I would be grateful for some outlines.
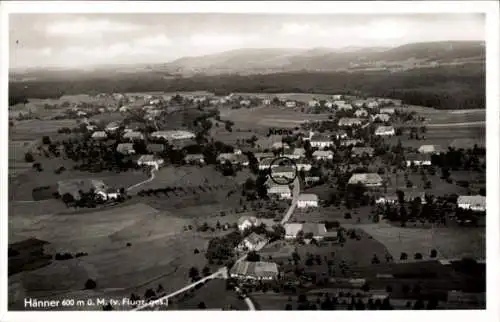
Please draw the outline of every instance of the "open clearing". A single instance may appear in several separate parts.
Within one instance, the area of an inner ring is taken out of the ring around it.
[[[420,252],[424,257],[424,259],[428,257],[432,248],[437,250],[439,259],[453,259],[467,257],[479,259],[485,259],[485,232],[484,228],[464,228],[466,229],[455,228],[439,227],[426,229],[422,228],[408,228],[396,227],[386,223],[379,223],[375,224],[370,224],[352,225],[344,224],[343,226],[347,228],[357,228],[361,229],[386,246],[393,257],[395,261],[399,261],[401,252],[407,252],[409,260],[412,260],[415,253]]]
[[[73,119],[57,120],[38,120],[34,119],[30,120],[16,121],[14,126],[9,131],[9,140],[17,141],[22,140],[39,140],[44,135],[49,135],[57,133],[58,129],[65,127],[72,128],[78,126],[77,122]]]
[[[9,216],[9,232],[18,238],[31,236],[50,242],[46,249],[55,252],[87,252],[88,256],[62,261],[55,261],[50,265],[34,271],[17,274],[11,277],[9,293],[12,296],[16,294],[41,298],[51,297],[51,291],[61,296],[66,293],[82,289],[83,285],[87,278],[94,278],[98,284],[97,292],[105,292],[111,296],[129,296],[133,292],[142,295],[147,288],[155,288],[161,283],[166,292],[174,290],[188,283],[188,271],[191,266],[203,267],[207,263],[203,253],[193,255],[193,248],[206,249],[208,238],[192,232],[183,232],[183,227],[191,222],[166,212],[159,212],[143,203],[130,206],[119,207],[91,213],[77,214],[49,214],[38,216],[28,216],[20,214]],[[59,276],[59,278],[48,281],[47,276]],[[9,298],[10,303],[23,298]]]

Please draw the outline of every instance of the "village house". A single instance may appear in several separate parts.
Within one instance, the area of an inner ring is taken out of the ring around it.
[[[363,100],[356,100],[352,102],[352,105],[357,108],[361,108],[365,106],[365,101]]]
[[[291,108],[295,108],[297,105],[295,101],[287,101],[285,104],[286,107]]]
[[[290,187],[287,185],[280,185],[272,183],[267,189],[267,194],[270,195],[276,195],[281,199],[291,199],[292,196]]]
[[[135,154],[135,150],[134,147],[132,143],[121,143],[117,145],[116,151],[122,154],[128,155],[131,154]]]
[[[284,224],[285,234],[285,239],[289,239],[288,240],[297,238],[298,234],[302,231],[303,224],[299,223],[286,223]]]
[[[94,191],[94,193],[104,201],[111,199],[117,199],[120,193],[115,189],[110,189],[102,180],[90,179],[74,179],[68,180],[58,181],[57,185],[58,185],[57,191],[60,196],[67,194],[71,195],[74,200],[80,200],[82,196],[81,193],[89,193],[90,191]]]
[[[205,163],[204,156],[203,154],[187,154],[184,158],[184,162],[186,162],[188,164],[203,164]]]
[[[312,166],[306,159],[300,159],[296,161],[296,166],[298,171],[306,171],[306,172],[311,170]]]
[[[250,235],[243,239],[237,247],[239,251],[258,251],[264,247],[267,244],[268,240],[265,236],[260,235],[254,232],[253,231]]]
[[[329,150],[326,151],[318,150],[314,152],[313,152],[312,156],[317,160],[329,160],[333,159],[333,152]]]
[[[295,178],[296,174],[294,167],[288,166],[276,166],[278,167],[273,167],[271,171],[272,171],[272,175],[274,178],[278,178],[280,177],[292,179]]]
[[[346,126],[361,125],[363,121],[361,120],[363,119],[355,118],[340,118],[338,124],[340,126]]]
[[[337,231],[328,232],[324,224],[318,223],[287,223],[284,225],[285,233],[285,239],[288,240],[296,239],[300,233],[303,237],[312,236],[312,239],[319,241],[325,238],[337,238]],[[305,238],[306,240],[309,238]]]
[[[442,145],[423,145],[419,147],[418,152],[422,154],[439,154],[445,151],[444,150],[441,146]]]
[[[339,130],[337,131],[336,131],[334,135],[336,139],[344,139],[348,137],[348,135],[346,131],[344,130]]]
[[[259,163],[259,170],[265,170],[270,168],[272,163],[274,159],[272,158],[265,158],[267,159],[262,159]],[[278,166],[278,164],[276,163],[272,165],[274,166]]]
[[[107,139],[107,135],[106,132],[102,131],[97,131],[93,133],[91,137],[93,138],[91,139],[99,140],[103,140]]]
[[[315,107],[320,106],[320,103],[316,100],[312,100],[308,102],[308,106],[311,107]]]
[[[425,192],[414,192],[408,191],[410,192],[405,192],[404,197],[404,201],[407,202],[412,202],[419,197],[421,204],[426,204],[426,197]],[[395,194],[390,194],[392,195],[387,195],[378,197],[375,201],[376,204],[395,204],[399,202],[399,197]]]
[[[132,141],[137,141],[144,140],[144,136],[141,132],[131,131],[132,132],[128,132],[124,133],[123,138]]]
[[[230,276],[234,278],[240,279],[251,280],[274,280],[279,278],[279,272],[277,264],[272,262],[259,262],[239,261],[231,268],[230,272]]]
[[[368,147],[353,147],[351,151],[351,156],[355,157],[367,156],[372,157],[374,153],[374,148]]]
[[[318,196],[314,194],[300,194],[298,199],[297,206],[299,208],[305,208],[314,207],[318,207]]]
[[[360,117],[364,117],[368,116],[368,112],[364,109],[359,109],[354,112],[354,115],[359,118]]]
[[[379,103],[376,101],[370,101],[366,103],[366,107],[370,109],[378,108],[379,107]]]
[[[330,109],[334,107],[334,102],[333,102],[329,100],[327,101],[326,101],[324,105],[326,106],[324,107],[330,108]]]
[[[125,113],[126,112],[130,109],[129,108],[128,106],[122,106],[119,108],[119,112]]]
[[[163,158],[155,156],[151,154],[147,155],[143,155],[138,159],[137,164],[140,166],[149,166],[154,167],[157,171],[159,168],[164,162]]]
[[[141,124],[137,122],[133,122],[125,126],[124,132],[126,133],[136,131],[140,131],[142,128],[142,124]]]
[[[274,158],[274,153],[270,152],[256,152],[258,153],[254,153],[255,158],[260,162],[261,160],[269,158]]]
[[[360,144],[363,142],[359,139],[347,139],[349,140],[344,140],[340,142],[340,145],[344,147],[348,147],[358,145],[356,144]]]
[[[97,128],[97,126],[92,124],[86,126],[87,131],[90,131],[91,132],[96,130]]]
[[[180,130],[175,130],[171,131],[157,131],[152,133],[151,136],[155,138],[163,138],[166,140],[171,140],[171,141],[175,140],[192,139],[193,139],[197,136],[193,133],[188,131]]]
[[[394,127],[390,126],[379,126],[375,131],[375,135],[378,136],[391,136],[395,135],[395,131]]]
[[[161,153],[165,151],[165,147],[163,144],[151,143],[149,144],[147,144],[146,149],[148,152],[149,153],[153,154],[157,154]]]
[[[271,100],[269,99],[265,99],[262,101],[263,105],[270,105],[271,104]]]
[[[281,142],[276,142],[272,144],[272,148],[273,150],[284,149],[290,149],[290,147],[287,143]]]
[[[428,166],[432,165],[431,160],[431,156],[428,154],[420,154],[412,153],[414,154],[410,154],[406,155],[405,159],[406,167],[411,167],[412,165],[417,166]]]
[[[373,122],[374,121],[378,121],[377,120],[381,122],[389,122],[390,118],[391,118],[389,114],[377,114],[372,117]]]
[[[361,184],[367,187],[375,187],[382,186],[383,182],[383,181],[379,174],[375,173],[356,173],[351,176],[351,177],[348,182],[348,184]]]
[[[252,216],[243,216],[238,219],[238,223],[237,223],[239,231],[243,231],[251,227],[254,227],[259,225],[259,221],[256,217]]]
[[[306,176],[304,179],[304,180],[306,184],[315,183],[320,181],[320,177],[318,176]]]
[[[391,115],[395,113],[395,109],[390,107],[384,107],[379,110],[379,113],[384,114],[389,114]]]
[[[353,106],[351,104],[345,103],[344,104],[338,105],[337,106],[337,110],[345,110],[343,111],[352,110],[353,108]]]
[[[462,209],[466,209],[479,212],[485,212],[486,210],[486,198],[485,196],[477,195],[474,195],[470,196],[459,196],[457,199],[457,206]]]
[[[120,125],[116,122],[111,122],[106,126],[105,131],[112,132],[113,132],[119,129]]]
[[[336,95],[332,95],[332,99],[335,100],[340,100],[342,99],[342,95],[340,94],[334,94]]]
[[[292,155],[290,155],[290,158],[293,159],[299,159],[304,157],[306,152],[304,148],[295,148],[293,151]]]
[[[84,111],[79,110],[79,111],[76,112],[76,113],[78,117],[82,117],[87,116],[87,113]]]
[[[334,144],[333,140],[327,136],[319,134],[314,134],[310,139],[310,143],[311,147],[316,148],[323,148],[333,146]]]

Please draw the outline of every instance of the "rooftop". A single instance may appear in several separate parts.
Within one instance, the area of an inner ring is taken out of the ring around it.
[[[299,201],[318,201],[318,196],[315,194],[300,194],[298,198]]]

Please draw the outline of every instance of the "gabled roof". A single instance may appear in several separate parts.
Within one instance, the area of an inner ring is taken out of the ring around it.
[[[264,236],[258,234],[254,232],[253,232],[244,239],[252,244],[258,244],[263,242],[267,242],[267,238]]]
[[[315,194],[300,194],[298,198],[298,201],[318,201],[318,196]]]
[[[351,176],[351,177],[348,182],[350,184],[354,184],[358,183],[365,184],[377,184],[382,183],[382,179],[379,174],[375,173],[356,173]]]
[[[472,195],[470,196],[459,196],[457,199],[457,203],[460,204],[468,204],[477,206],[481,206],[485,207],[486,205],[486,198],[485,196],[477,195]]]
[[[246,222],[246,221],[250,221],[253,225],[256,225],[258,223],[258,219],[256,217],[252,216],[243,216],[238,219],[238,226],[239,226]]]

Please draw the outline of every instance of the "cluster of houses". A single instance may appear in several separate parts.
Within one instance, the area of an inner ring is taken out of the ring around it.
[[[121,193],[118,189],[111,188],[106,185],[102,180],[92,179],[74,179],[68,180],[58,181],[57,186],[57,192],[61,197],[68,194],[72,196],[73,200],[77,201],[82,198],[82,193],[88,193],[91,191],[93,191],[97,197],[104,201],[116,200],[120,197]]]

